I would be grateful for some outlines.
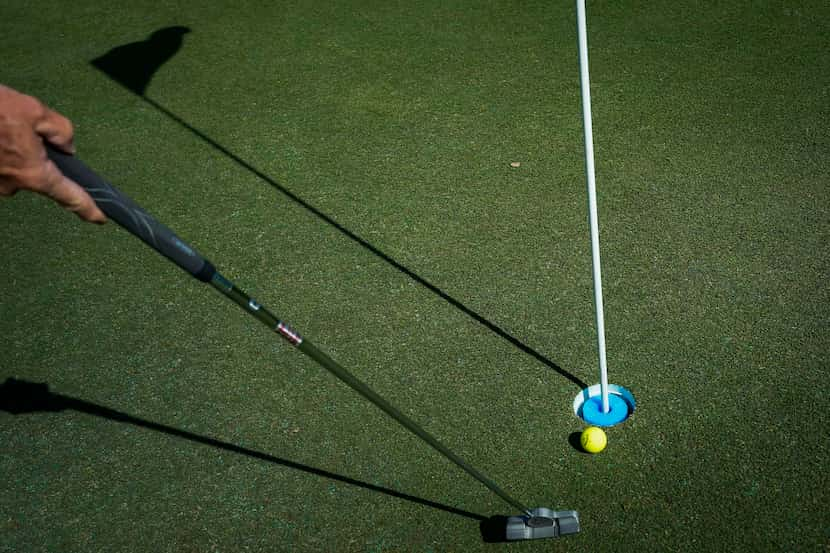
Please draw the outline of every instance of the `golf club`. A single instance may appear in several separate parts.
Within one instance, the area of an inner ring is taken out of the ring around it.
[[[471,466],[383,398],[265,308],[219,273],[210,262],[120,191],[94,172],[76,157],[59,151],[46,144],[49,157],[65,175],[81,185],[92,197],[102,211],[122,227],[199,280],[211,285],[247,312],[325,368],[342,381],[489,489],[513,507],[522,512],[519,516],[507,517],[503,535],[508,540],[517,540],[555,537],[577,533],[580,529],[577,511],[555,511],[545,508],[530,509],[506,493],[490,479]]]

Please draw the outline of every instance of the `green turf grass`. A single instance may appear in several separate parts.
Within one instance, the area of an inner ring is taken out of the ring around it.
[[[1,82],[39,96],[74,120],[80,155],[212,259],[229,276],[524,503],[581,511],[583,534],[556,542],[482,545],[474,515],[511,514],[509,507],[211,290],[194,281],[118,228],[85,226],[42,199],[25,194],[0,202],[3,336],[0,377],[48,383],[55,393],[147,421],[142,425],[75,409],[14,416],[0,411],[0,469],[6,480],[0,507],[0,551],[551,551],[823,551],[828,545],[828,419],[824,389],[828,364],[828,80],[826,2],[589,2],[588,15],[610,375],[635,393],[640,408],[628,422],[609,431],[609,447],[597,457],[576,453],[568,437],[583,427],[569,410],[580,381],[597,382],[578,82],[574,7],[571,2],[464,2],[236,3],[231,7],[193,3],[14,2],[0,9]],[[93,58],[170,25],[190,26],[183,49],[156,74],[143,101],[88,64]],[[269,178],[265,181],[204,140],[205,136]]]

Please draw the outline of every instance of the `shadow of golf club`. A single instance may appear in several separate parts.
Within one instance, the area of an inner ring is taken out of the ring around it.
[[[35,383],[9,377],[0,387],[0,410],[15,415],[71,410],[150,430],[274,464],[287,468],[297,470],[316,476],[340,482],[456,515],[480,521],[487,521],[487,517],[380,486],[371,484],[321,469],[305,465],[261,452],[143,419],[109,408],[79,399],[50,392],[48,383]]]
[[[587,388],[587,384],[520,340],[433,284],[339,223],[332,217],[309,203],[207,135],[144,94],[146,89],[156,71],[181,48],[183,36],[191,30],[185,27],[168,27],[155,32],[146,40],[117,47],[91,61],[92,65],[109,77],[138,96],[149,105],[258,178],[271,186],[297,205],[311,213],[372,254],[422,286],[517,348],[573,383],[581,390]]]

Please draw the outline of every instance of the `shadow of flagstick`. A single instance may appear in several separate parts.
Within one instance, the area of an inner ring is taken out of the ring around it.
[[[151,34],[146,40],[126,44],[112,49],[105,54],[91,61],[92,65],[120,84],[139,96],[143,97],[150,82],[157,71],[178,52],[182,45],[184,35],[190,32],[189,28],[181,26],[173,26],[160,29]]]
[[[581,391],[589,385],[564,369],[540,353],[433,284],[342,225],[328,215],[304,200],[246,161],[241,158],[150,98],[141,95],[142,100],[202,140],[249,172],[270,185],[296,204],[302,207],[371,253],[442,299],[460,311],[519,349],[578,386]]]
[[[47,383],[35,383],[9,377],[0,387],[0,410],[16,415],[71,410],[158,432],[197,443],[300,471],[316,476],[340,482],[449,513],[483,522],[489,520],[487,517],[380,486],[371,484],[321,469],[305,465],[247,448],[143,419],[93,403],[51,392]]]
[[[540,353],[433,284],[339,223],[331,217],[286,188],[273,179],[155,101],[147,97],[145,93],[151,79],[164,63],[174,56],[182,46],[184,34],[191,31],[186,27],[166,27],[155,32],[147,39],[114,48],[90,63],[109,77],[137,95],[146,103],[258,178],[272,186],[286,197],[377,257],[382,260],[514,346],[576,385],[581,391],[589,385]]]

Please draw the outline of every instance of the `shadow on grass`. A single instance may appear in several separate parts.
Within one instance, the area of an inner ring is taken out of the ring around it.
[[[189,28],[181,26],[172,26],[160,29],[151,34],[146,40],[127,44],[114,48],[105,54],[91,61],[91,64],[117,82],[139,96],[143,96],[150,82],[158,69],[178,52],[182,45],[184,35],[190,32]]]
[[[324,470],[280,458],[264,453],[140,418],[96,404],[75,398],[51,392],[47,383],[35,383],[13,378],[8,378],[0,387],[0,410],[16,415],[72,410],[147,429],[256,459],[361,488],[420,505],[478,521],[482,540],[486,543],[496,543],[507,542],[506,536],[507,516],[497,515],[488,517],[459,509],[405,493],[361,481]]]
[[[0,410],[16,415],[44,412],[60,412],[68,409],[151,430],[190,441],[307,473],[316,476],[340,482],[456,515],[476,520],[483,523],[487,521],[487,517],[380,486],[364,482],[318,468],[312,467],[250,449],[136,417],[103,406],[51,392],[47,383],[34,383],[9,377],[0,387]]]
[[[485,543],[505,543],[509,541],[506,536],[506,532],[508,520],[508,516],[496,515],[480,522],[480,531],[482,539]]]
[[[332,217],[309,203],[231,151],[155,101],[145,96],[146,89],[156,71],[181,48],[183,36],[191,30],[185,27],[168,27],[155,32],[146,40],[120,46],[93,60],[91,64],[109,77],[135,94],[152,107],[252,174],[273,187],[294,203],[311,213],[372,254],[447,302],[452,306],[571,382],[581,389],[588,388],[587,384],[520,340],[433,284],[339,223]]]
[[[50,392],[48,384],[8,378],[0,387],[0,410],[16,415],[56,412],[64,411],[68,409],[151,430],[256,459],[354,486],[453,514],[484,522],[487,517],[446,505],[344,476],[236,445],[143,419],[83,400]]]
[[[568,436],[568,441],[572,448],[578,453],[587,456],[591,455],[590,453],[586,452],[582,446],[581,441],[581,432],[573,432]]]

